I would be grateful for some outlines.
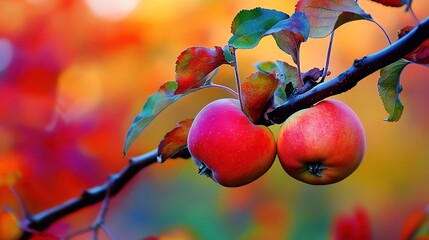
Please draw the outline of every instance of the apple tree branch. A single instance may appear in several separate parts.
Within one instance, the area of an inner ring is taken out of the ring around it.
[[[416,48],[424,41],[429,38],[429,18],[426,18],[405,36],[396,42],[381,50],[358,60],[355,60],[351,67],[332,79],[318,84],[307,91],[293,94],[291,98],[282,105],[274,109],[267,114],[269,121],[275,123],[281,123],[292,114],[299,110],[310,107],[314,104],[330,96],[340,94],[353,88],[360,81],[369,75],[382,68],[398,60]],[[114,196],[138,173],[143,169],[157,161],[157,150],[155,150],[137,157],[131,158],[128,165],[123,168],[120,172],[111,176],[111,179],[104,184],[84,191],[81,196],[69,200],[52,208],[46,210],[29,216],[21,222],[21,227],[24,231],[19,239],[28,239],[33,235],[35,231],[43,231],[60,219],[83,208],[100,202],[104,200],[106,195]]]

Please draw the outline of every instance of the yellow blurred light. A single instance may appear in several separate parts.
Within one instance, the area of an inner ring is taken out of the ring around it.
[[[102,96],[101,85],[101,76],[99,70],[93,66],[85,66],[82,64],[76,64],[71,66],[62,73],[59,79],[57,88],[58,94],[57,99],[58,109],[62,117],[67,120],[72,120],[84,116],[92,111],[100,104]]]

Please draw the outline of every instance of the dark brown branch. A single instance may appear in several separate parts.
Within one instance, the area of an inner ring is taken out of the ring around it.
[[[424,41],[429,38],[429,19],[428,17],[410,32],[396,42],[382,50],[373,54],[367,56],[355,61],[351,67],[336,77],[328,81],[319,84],[310,90],[301,94],[293,95],[287,102],[267,113],[267,115],[270,121],[276,123],[282,123],[291,115],[299,110],[310,107],[314,104],[330,96],[336,95],[347,91],[354,87],[357,83],[369,75],[382,68],[398,60],[419,46]]]
[[[269,119],[276,123],[281,123],[290,115],[299,110],[309,107],[315,103],[330,96],[342,93],[354,87],[358,82],[377,70],[398,60],[416,48],[425,40],[429,38],[429,17],[423,21],[412,31],[392,45],[380,51],[363,58],[355,61],[353,65],[343,73],[329,81],[324,82],[305,92],[295,95],[283,105],[268,113]],[[21,223],[23,229],[27,229],[22,235],[20,239],[28,239],[33,233],[29,230],[43,231],[58,220],[85,207],[101,202],[109,191],[110,186],[110,196],[114,196],[142,169],[156,162],[157,151],[155,150],[141,156],[130,159],[130,163],[121,171],[117,174],[111,176],[111,180],[100,186],[84,191],[82,195],[52,208],[31,216]]]
[[[29,229],[38,231],[42,231],[46,229],[55,222],[61,218],[77,211],[87,206],[95,204],[104,200],[106,193],[110,193],[110,196],[114,196],[142,169],[156,162],[157,162],[157,150],[155,150],[140,156],[129,159],[129,164],[125,167],[117,174],[111,176],[111,179],[104,184],[84,191],[81,196],[70,200],[57,206],[39,213],[31,216],[22,223],[21,222],[23,229]],[[33,234],[29,231],[24,231],[20,238],[21,239],[28,239]]]

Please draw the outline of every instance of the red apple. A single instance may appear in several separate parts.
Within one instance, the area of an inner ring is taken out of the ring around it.
[[[265,126],[259,125],[254,125],[241,110],[239,101],[235,99],[219,99],[208,104],[199,112],[194,120],[189,132],[188,139],[188,148],[198,168],[200,173],[210,177],[215,181],[220,184],[227,187],[236,187],[245,185],[255,180],[264,174],[272,165],[276,156],[276,150],[275,139],[270,129]]]
[[[280,130],[277,142],[277,150],[280,162],[284,170],[292,177],[306,183],[318,185],[335,183],[342,180],[351,174],[359,165],[363,157],[365,149],[365,135],[363,127],[358,117],[351,108],[342,102],[337,100],[325,100],[310,108],[301,110],[295,113],[284,122]]]

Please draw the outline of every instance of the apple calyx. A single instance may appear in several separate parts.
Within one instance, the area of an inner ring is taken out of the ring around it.
[[[320,162],[310,162],[312,163],[308,163],[307,166],[308,171],[314,176],[318,177],[322,177],[322,171],[328,168],[325,166]]]
[[[203,175],[213,179],[212,177],[213,175],[213,171],[210,169],[202,162],[198,159],[196,158],[194,158],[194,162],[195,162],[198,168],[198,173],[199,175]]]

